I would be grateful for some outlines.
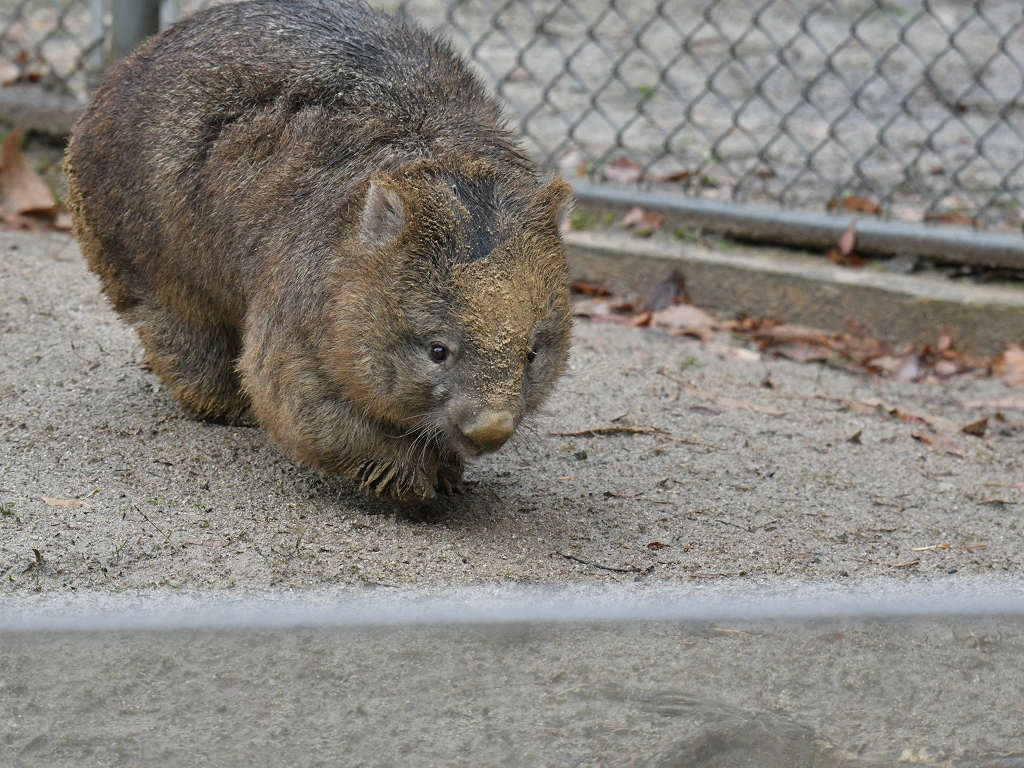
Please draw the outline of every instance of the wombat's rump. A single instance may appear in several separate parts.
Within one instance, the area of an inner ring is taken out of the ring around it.
[[[571,335],[567,275],[559,228],[571,190],[559,176],[544,185],[506,130],[501,110],[446,44],[409,23],[384,16],[364,5],[327,0],[260,0],[216,7],[173,26],[114,67],[74,129],[66,163],[76,236],[113,306],[136,328],[153,369],[187,412],[196,418],[231,421],[251,412],[273,437],[303,459],[327,471],[344,473],[369,491],[399,502],[416,502],[459,487],[465,459],[499,448],[548,395],[566,366]]]

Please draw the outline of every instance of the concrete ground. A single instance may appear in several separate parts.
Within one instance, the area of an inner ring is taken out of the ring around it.
[[[399,600],[465,589],[492,593],[528,584],[616,595],[621,604],[669,593],[699,600],[711,594],[746,595],[825,588],[838,595],[883,587],[907,595],[946,587],[968,596],[997,584],[1020,592],[1024,453],[1024,392],[983,377],[927,386],[872,380],[832,368],[757,357],[728,336],[707,344],[616,324],[578,323],[572,368],[547,410],[506,449],[472,466],[473,492],[419,509],[396,509],[361,496],[343,479],[325,477],[285,456],[258,431],[188,421],[141,364],[137,340],[105,304],[73,241],[64,235],[0,234],[0,766],[159,765],[504,765],[708,768],[742,764],[875,767],[896,762],[979,768],[1020,766],[1021,632],[1019,615],[788,623],[705,619],[604,623],[395,626],[334,629],[300,619],[228,631],[205,624],[240,595],[311,598],[329,613],[338,598]],[[176,630],[78,632],[15,629],[17,612],[77,610],[122,607],[126,599],[158,616],[185,609],[194,622]],[[989,422],[983,437],[958,431],[985,416]]]
[[[6,593],[31,591],[316,588],[343,591],[377,586],[605,583],[689,584],[722,579],[740,588],[791,579],[851,583],[875,578],[956,582],[969,577],[1024,574],[1020,533],[1024,505],[1024,392],[983,377],[935,385],[880,382],[816,364],[736,359],[739,342],[724,337],[706,345],[644,329],[579,322],[571,370],[547,411],[498,454],[472,465],[473,492],[419,509],[396,509],[362,496],[344,479],[325,477],[280,452],[259,429],[217,426],[188,420],[141,364],[136,337],[111,313],[68,236],[6,233],[0,237],[0,585]],[[984,416],[990,418],[983,438],[957,431]]]

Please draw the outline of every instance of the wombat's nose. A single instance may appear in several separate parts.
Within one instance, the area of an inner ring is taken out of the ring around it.
[[[494,451],[501,447],[511,436],[515,430],[514,418],[510,412],[487,409],[478,414],[467,426],[460,426],[460,431],[478,448],[484,452]]]

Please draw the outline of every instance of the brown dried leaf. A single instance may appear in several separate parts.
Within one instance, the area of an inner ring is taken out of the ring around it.
[[[979,225],[978,221],[971,217],[956,211],[947,211],[942,213],[929,212],[924,215],[923,220],[927,222],[947,223],[975,227]]]
[[[660,227],[664,219],[663,214],[655,211],[648,211],[636,205],[626,213],[620,223],[625,228],[632,228],[637,234],[648,234],[652,233]]]
[[[827,206],[829,210],[841,209],[840,210],[878,215],[883,214],[885,210],[870,200],[866,198],[855,196],[848,196],[838,200],[834,199],[828,202]]]
[[[573,292],[582,294],[589,297],[605,297],[613,295],[611,291],[603,285],[584,280],[575,280],[570,283],[570,288]]]
[[[947,378],[962,372],[964,368],[963,364],[954,360],[940,360],[933,365],[933,371],[938,377]]]
[[[668,545],[658,541],[651,541],[646,546],[649,550],[656,551],[664,548],[668,546]]]
[[[632,226],[643,220],[646,213],[642,207],[638,206],[634,206],[625,214],[620,222],[621,226],[626,227]]]
[[[992,359],[991,366],[993,376],[1007,384],[1014,386],[1024,386],[1024,349],[1017,345],[1013,344],[1007,346],[1006,351]]]
[[[793,342],[776,347],[775,352],[778,355],[797,362],[804,363],[826,361],[830,358],[830,352],[827,348],[802,342]]]
[[[916,380],[921,376],[922,370],[921,362],[919,358],[916,354],[912,354],[905,357],[902,363],[893,375],[894,380],[902,382],[911,382]]]
[[[867,263],[859,254],[852,252],[844,255],[839,248],[833,248],[826,256],[827,260],[838,265],[853,268],[861,268]]]
[[[846,257],[853,253],[856,243],[856,221],[853,221],[840,237],[837,244],[839,251],[842,256]]]
[[[832,338],[831,334],[817,329],[802,326],[783,324],[760,328],[755,334],[755,338],[774,344],[778,344],[799,341],[811,344],[830,345]]]
[[[642,167],[634,161],[627,158],[619,158],[608,164],[603,170],[603,175],[607,180],[622,183],[634,183],[640,180],[642,176]]]
[[[677,182],[686,180],[692,176],[692,172],[687,170],[683,170],[665,176],[658,180],[665,182]]]
[[[634,317],[630,323],[635,327],[650,327],[653,314],[652,312],[642,312],[642,313]]]
[[[988,417],[983,417],[964,426],[960,431],[967,434],[978,437],[984,437],[988,426]]]
[[[19,131],[13,131],[5,140],[0,148],[0,192],[3,196],[3,206],[7,211],[20,214],[41,214],[52,215],[56,213],[56,202],[49,189],[29,163],[19,145],[21,135]]]
[[[956,447],[948,437],[939,433],[929,430],[920,430],[922,431],[912,433],[912,437],[922,442],[930,449],[941,453],[945,453],[962,457],[966,457],[966,452]]]
[[[689,304],[677,304],[652,313],[651,324],[668,329],[673,335],[688,335],[697,337],[706,342],[712,339],[721,326],[718,320],[707,312]]]
[[[57,499],[45,497],[41,497],[42,501],[51,506],[67,508],[74,507],[82,507],[86,506],[86,503],[80,499],[76,498],[70,499]]]
[[[73,228],[72,224],[72,219],[70,213],[63,208],[58,206],[56,210],[52,226],[56,231],[71,232]]]
[[[1008,396],[1003,398],[993,399],[975,399],[962,402],[963,407],[971,409],[986,408],[1001,408],[1024,411],[1024,399]]]
[[[618,305],[614,301],[607,298],[597,297],[573,302],[572,309],[574,316],[583,317],[595,320],[622,322],[628,322],[629,318],[619,311]]]

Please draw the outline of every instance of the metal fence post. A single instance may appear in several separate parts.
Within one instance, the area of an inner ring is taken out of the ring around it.
[[[147,36],[159,32],[160,0],[112,0],[112,28],[111,59],[116,60],[121,58],[132,50]]]

